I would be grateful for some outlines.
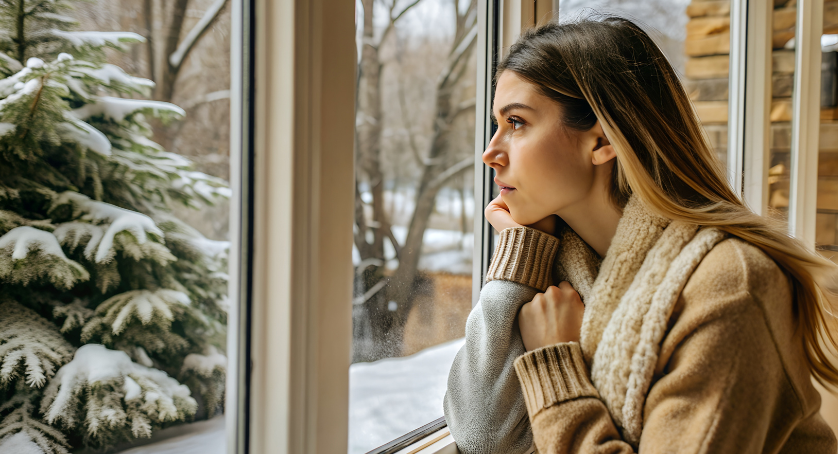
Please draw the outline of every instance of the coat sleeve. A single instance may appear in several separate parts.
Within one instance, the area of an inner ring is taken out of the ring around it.
[[[799,424],[808,424],[818,432],[820,449],[806,452],[836,452],[834,437],[818,415],[819,401],[803,404],[799,390],[812,390],[807,374],[796,386],[791,380],[782,349],[798,345],[802,356],[802,341],[792,328],[780,330],[766,317],[768,313],[791,315],[791,297],[781,274],[772,282],[767,279],[738,291],[730,291],[737,281],[721,268],[709,274],[709,278],[692,284],[689,296],[683,294],[675,311],[679,313],[663,342],[655,380],[648,392],[644,408],[643,425],[638,447],[626,442],[592,384],[578,343],[557,344],[529,352],[516,359],[515,365],[527,406],[536,445],[540,454],[576,453],[664,453],[732,452],[745,453],[778,452]],[[742,282],[757,280],[755,276],[740,276]]]
[[[559,244],[556,238],[528,228],[514,228],[501,232],[485,285],[481,291],[479,303],[474,307],[467,320],[465,344],[457,354],[449,374],[447,391],[444,400],[444,411],[447,423],[462,454],[524,454],[532,451],[532,434],[522,393],[515,374],[514,359],[525,352],[517,323],[517,313],[522,305],[532,300],[537,293],[545,290],[550,283],[550,271]]]

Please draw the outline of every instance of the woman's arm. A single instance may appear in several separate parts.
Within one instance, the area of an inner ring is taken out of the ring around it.
[[[444,405],[446,420],[462,454],[492,453],[519,454],[530,452],[532,437],[526,409],[513,365],[514,359],[525,352],[516,319],[520,307],[549,285],[552,265],[558,246],[558,240],[554,237],[529,228],[519,227],[502,230],[498,243],[478,305],[472,311],[466,324],[466,342],[457,355],[450,371]]]

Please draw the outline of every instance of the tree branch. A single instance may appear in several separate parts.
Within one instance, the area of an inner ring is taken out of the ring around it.
[[[223,10],[226,5],[228,0],[216,0],[209,8],[204,15],[194,27],[189,32],[177,48],[169,57],[169,64],[176,69],[180,67],[195,45],[214,22]]]
[[[189,100],[183,103],[182,106],[185,110],[191,109],[198,106],[202,104],[220,100],[229,99],[231,94],[230,90],[220,90],[214,92],[208,93]]]
[[[452,166],[436,176],[436,177],[428,183],[428,191],[433,191],[440,188],[444,184],[451,178],[474,165],[474,157],[467,157]]]
[[[404,8],[399,14],[394,17],[392,16],[395,6],[397,0],[395,0],[390,10],[390,21],[387,27],[383,33],[376,47],[380,47],[380,46],[386,39],[389,34],[394,28],[397,21],[409,10],[418,4],[422,0],[416,0]]]
[[[475,42],[477,35],[477,27],[475,24],[453,50],[449,58],[445,68],[442,72],[437,87],[443,87],[464,55],[468,54],[470,49]]]

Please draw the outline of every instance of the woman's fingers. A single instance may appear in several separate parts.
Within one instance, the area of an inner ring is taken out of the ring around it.
[[[486,208],[484,213],[487,220],[497,231],[501,231],[507,228],[514,227],[520,227],[522,226],[513,220],[508,207],[504,202],[500,196],[491,201]]]
[[[523,305],[519,313],[519,326],[525,347],[528,351],[557,343],[579,341],[582,319],[584,311],[584,307],[578,294],[568,282],[561,282],[558,287],[554,286],[549,287],[544,293],[537,294],[532,301]]]

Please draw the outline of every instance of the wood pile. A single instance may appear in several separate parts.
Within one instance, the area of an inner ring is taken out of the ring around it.
[[[728,132],[728,86],[730,39],[730,2],[726,0],[693,0],[686,10],[689,17],[684,51],[688,58],[685,67],[685,85],[712,145],[721,159],[726,161]],[[771,129],[770,133],[771,167],[769,174],[770,195],[769,202],[781,217],[788,209],[789,178],[789,158],[791,142],[792,97],[795,57],[795,51],[784,47],[794,37],[797,9],[795,0],[773,0],[772,76]],[[821,109],[818,185],[817,244],[827,250],[838,251],[838,147],[838,108]],[[824,34],[838,34],[838,0],[825,0],[823,20]]]

